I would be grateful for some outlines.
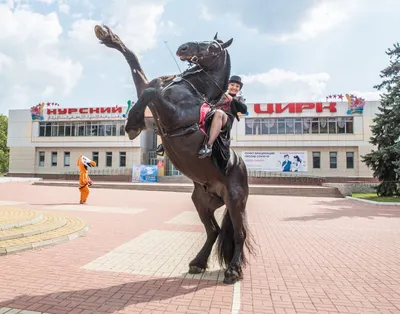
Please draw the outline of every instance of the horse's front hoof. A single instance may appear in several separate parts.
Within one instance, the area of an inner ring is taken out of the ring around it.
[[[238,280],[237,278],[233,277],[225,277],[223,281],[224,284],[230,285],[235,284]]]
[[[239,272],[231,268],[229,268],[225,271],[223,283],[226,284],[233,284],[242,279],[242,277]]]
[[[205,269],[194,265],[190,265],[192,266],[189,266],[189,274],[199,274],[205,271]]]
[[[100,40],[105,40],[105,38],[106,38],[108,34],[106,30],[103,29],[100,25],[96,25],[95,28],[95,33],[96,37]]]

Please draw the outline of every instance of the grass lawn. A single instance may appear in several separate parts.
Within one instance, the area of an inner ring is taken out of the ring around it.
[[[376,193],[352,193],[352,197],[369,200],[379,202],[391,202],[400,203],[400,197],[378,197]]]

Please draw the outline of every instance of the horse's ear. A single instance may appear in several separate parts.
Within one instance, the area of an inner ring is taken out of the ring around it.
[[[218,38],[218,33],[217,31],[214,37],[214,40],[217,40]]]
[[[233,38],[231,38],[231,39],[221,45],[223,49],[224,48],[225,49],[231,45],[233,41]]]

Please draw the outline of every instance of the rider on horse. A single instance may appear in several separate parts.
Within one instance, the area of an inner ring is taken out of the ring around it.
[[[246,115],[247,107],[245,104],[245,100],[242,95],[237,95],[242,88],[243,84],[239,76],[233,75],[229,81],[228,90],[214,106],[214,107],[206,119],[212,116],[212,119],[208,142],[199,150],[199,158],[203,158],[211,156],[214,142],[221,133],[225,139],[221,139],[224,147],[225,146],[229,145],[230,139],[230,133],[235,117],[239,122],[238,112]],[[156,153],[159,154],[163,154],[164,150],[163,146],[161,143],[157,148]]]

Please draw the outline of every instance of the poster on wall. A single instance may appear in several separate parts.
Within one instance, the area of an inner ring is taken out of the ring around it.
[[[153,182],[157,182],[158,180],[158,166],[154,165],[133,165],[132,174],[132,182],[146,182],[144,183]]]
[[[255,171],[283,172],[308,172],[307,152],[305,151],[243,151],[242,156],[248,170]]]

